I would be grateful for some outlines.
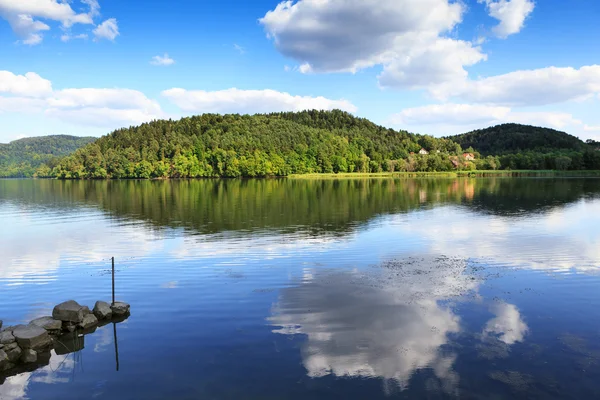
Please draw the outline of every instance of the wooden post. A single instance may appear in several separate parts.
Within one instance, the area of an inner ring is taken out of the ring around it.
[[[112,304],[116,303],[115,302],[115,270],[114,261],[114,257],[112,257]]]
[[[116,324],[117,323],[113,322],[113,326],[114,342],[115,351],[116,365],[116,371],[119,371],[119,357],[118,346],[117,331]]]

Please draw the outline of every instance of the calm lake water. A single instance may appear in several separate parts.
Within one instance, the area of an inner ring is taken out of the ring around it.
[[[72,298],[91,307],[99,299],[110,301],[110,257],[116,257],[117,298],[132,303],[132,317],[117,326],[119,365],[117,372],[113,325],[108,325],[85,337],[85,349],[66,355],[53,355],[47,367],[0,379],[0,399],[407,399],[600,399],[600,179],[467,178],[461,179],[375,180],[249,180],[70,182],[35,180],[0,180],[0,318],[9,326],[51,313],[53,305]]]

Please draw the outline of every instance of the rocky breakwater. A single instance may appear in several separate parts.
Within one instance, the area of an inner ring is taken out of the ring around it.
[[[33,367],[37,364],[41,365],[46,364],[50,357],[50,351],[55,347],[57,352],[61,352],[60,346],[64,341],[64,336],[79,335],[84,335],[95,331],[96,327],[111,322],[121,322],[129,316],[130,310],[129,304],[121,302],[111,304],[101,301],[97,301],[92,310],[79,304],[75,301],[70,300],[55,306],[51,316],[41,317],[33,320],[27,325],[8,326],[3,327],[0,319],[0,375],[28,365]]]

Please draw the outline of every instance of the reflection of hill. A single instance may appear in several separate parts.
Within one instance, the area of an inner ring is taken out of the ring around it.
[[[313,234],[330,233],[347,233],[359,224],[363,224],[382,214],[401,213],[421,208],[449,204],[473,204],[478,212],[505,215],[540,212],[574,202],[584,197],[594,197],[600,195],[600,179],[513,179],[501,178],[465,179],[426,179],[404,180],[400,179],[296,180],[220,180],[144,181],[58,181],[36,180],[0,181],[0,201],[7,201],[26,206],[50,207],[69,211],[74,205],[96,207],[116,218],[141,220],[155,227],[185,228],[203,234],[209,234],[227,231],[250,231],[274,229],[284,232],[307,231]]]

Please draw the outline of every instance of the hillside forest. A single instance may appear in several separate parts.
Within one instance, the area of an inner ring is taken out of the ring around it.
[[[242,177],[286,176],[292,174],[321,173],[425,172],[438,171],[515,169],[600,170],[600,153],[593,142],[586,143],[565,133],[542,128],[513,124],[507,124],[450,137],[438,138],[389,129],[342,111],[312,111],[248,115],[229,115],[207,114],[175,120],[159,120],[133,127],[117,130],[92,142],[89,138],[81,138],[85,143],[68,155],[58,158],[44,150],[21,176],[32,176],[68,179]],[[2,176],[15,176],[12,170],[5,171],[5,165],[14,165],[15,156],[11,164],[1,162]]]

